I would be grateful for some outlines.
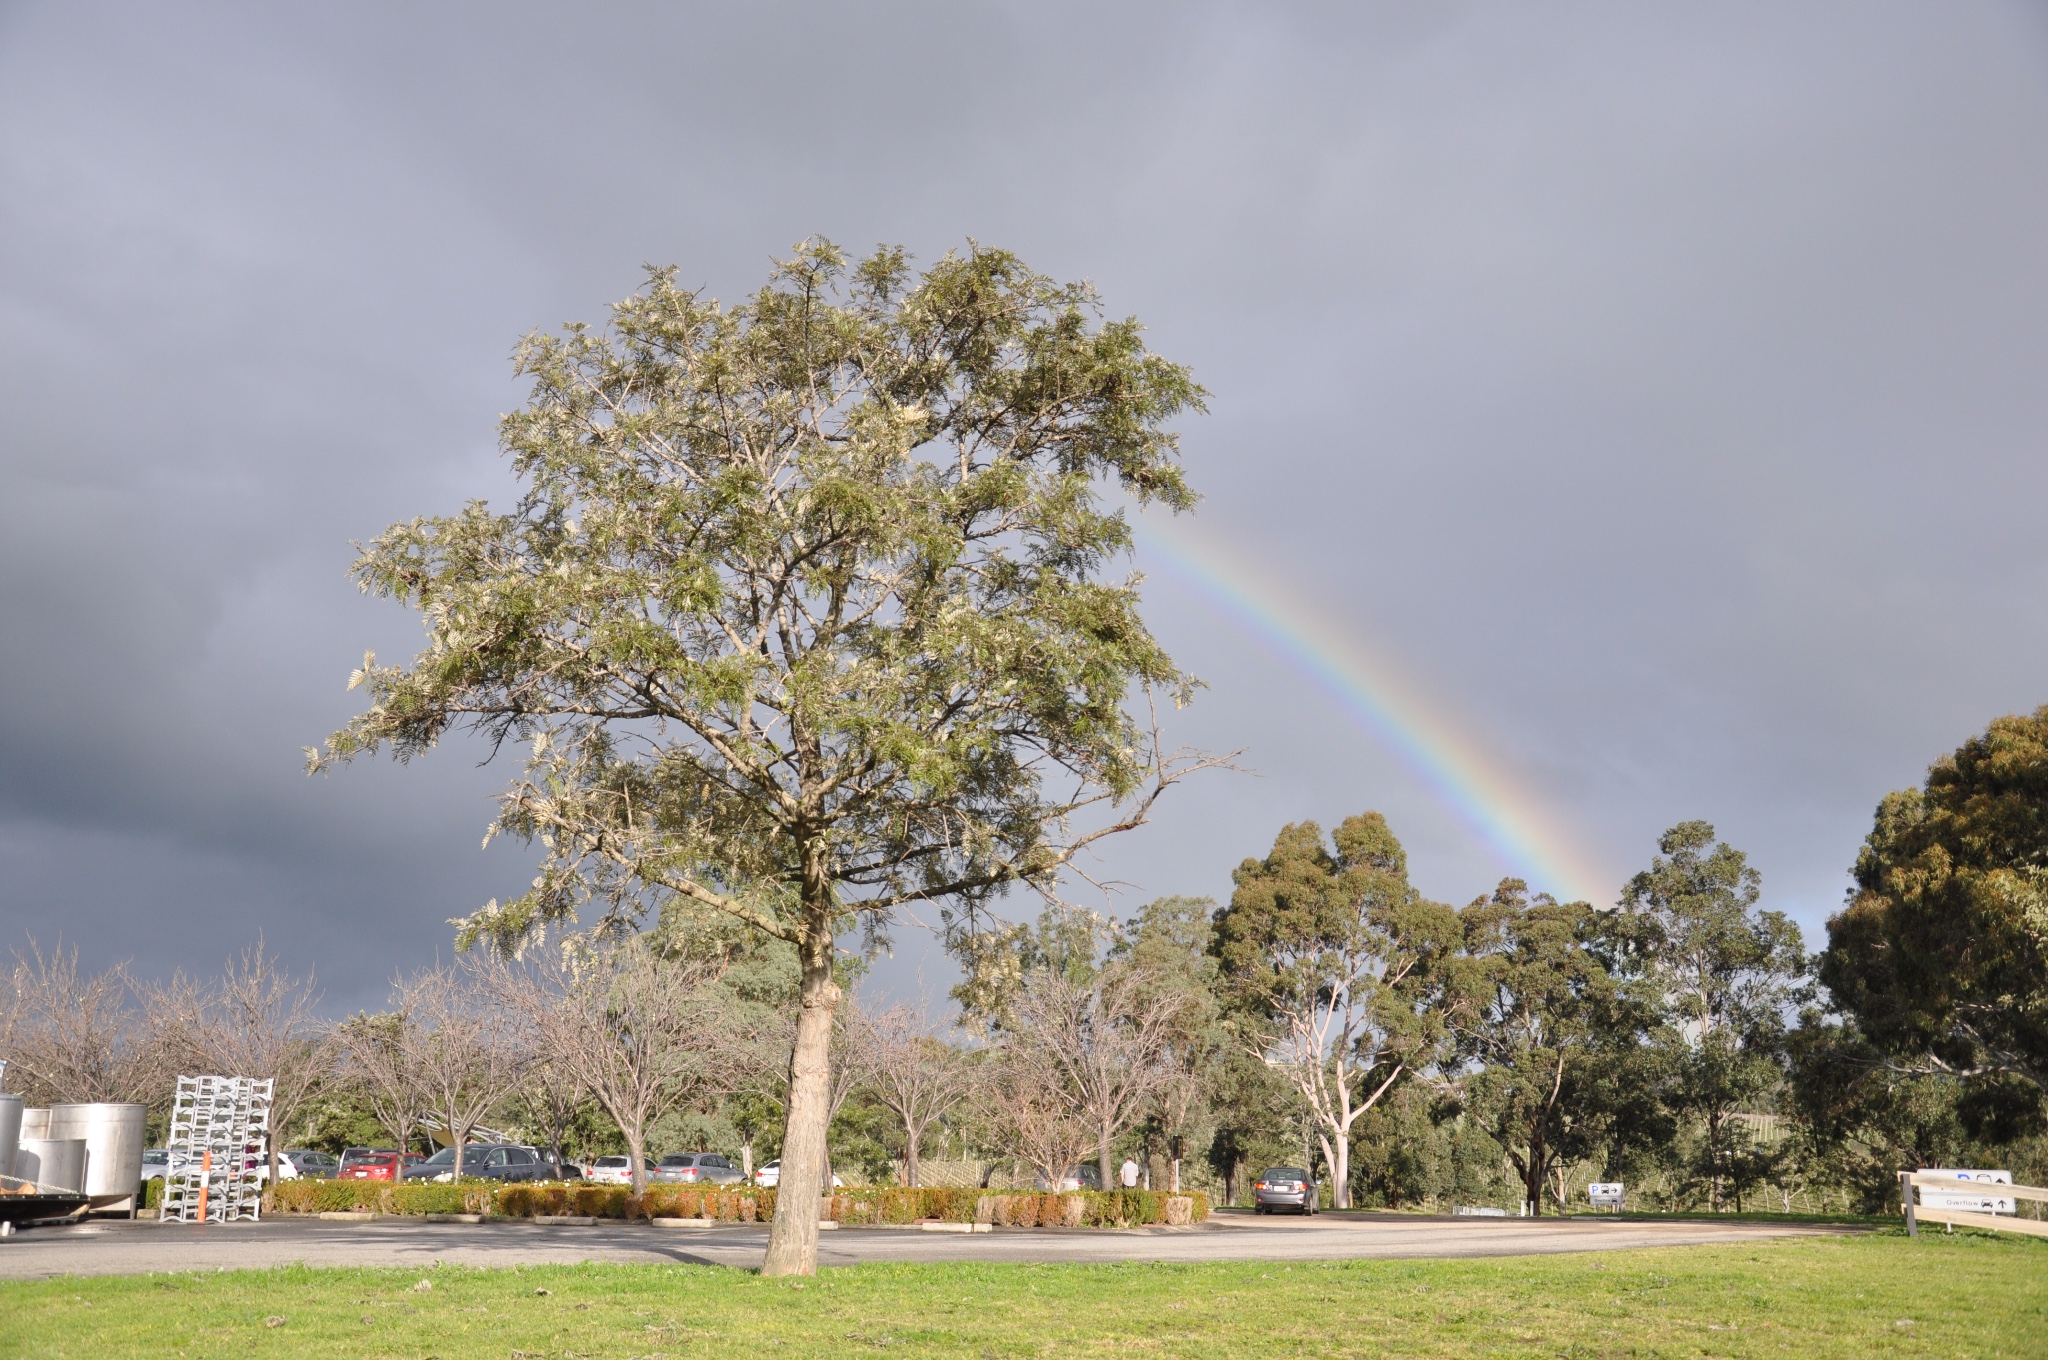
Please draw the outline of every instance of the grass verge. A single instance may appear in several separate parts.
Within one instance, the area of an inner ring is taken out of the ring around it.
[[[0,1284],[0,1355],[51,1357],[435,1357],[439,1360],[868,1355],[995,1357],[1153,1354],[1172,1357],[1379,1356],[1752,1357],[2038,1357],[2048,1329],[2048,1244],[1967,1234],[1877,1236],[1488,1260],[1077,1266],[985,1264],[881,1265],[832,1270],[810,1281],[770,1280],[723,1268],[602,1265],[510,1269],[324,1270],[290,1267],[252,1272],[87,1278]]]

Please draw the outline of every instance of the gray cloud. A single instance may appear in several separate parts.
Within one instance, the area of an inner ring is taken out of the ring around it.
[[[26,5],[0,10],[0,916],[0,943],[33,932],[156,971],[208,965],[258,929],[352,1004],[449,941],[444,919],[524,880],[516,847],[475,850],[498,776],[469,749],[307,781],[296,756],[351,711],[341,682],[364,648],[408,653],[413,624],[347,586],[348,544],[399,518],[509,493],[492,423],[519,399],[505,356],[522,331],[598,316],[657,261],[729,298],[759,282],[769,258],[811,231],[934,254],[971,236],[1011,247],[1050,273],[1089,276],[1215,391],[1214,414],[1186,433],[1206,531],[1300,590],[1449,709],[1618,883],[1670,821],[1704,815],[1754,854],[1773,898],[1815,928],[1834,902],[1874,801],[1995,715],[2043,701],[2048,555],[2038,528],[2048,398],[2048,36],[2033,6],[955,6],[146,8]],[[1462,901],[1509,868],[1425,784],[1200,598],[1165,576],[1151,590],[1156,627],[1212,686],[1177,731],[1210,748],[1248,746],[1258,774],[1195,786],[1101,866],[1141,892],[1217,892],[1285,819],[1383,807],[1411,844],[1423,888]]]

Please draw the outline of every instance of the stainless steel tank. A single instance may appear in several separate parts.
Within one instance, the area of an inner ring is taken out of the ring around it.
[[[24,1107],[19,1137],[23,1140],[48,1137],[48,1124],[50,1113],[49,1107]]]
[[[0,1092],[0,1175],[13,1175],[13,1163],[20,1140],[24,1101],[20,1095]]]
[[[88,1155],[86,1140],[77,1138],[64,1139],[28,1138],[21,1140],[15,1159],[17,1178],[33,1181],[43,1188],[82,1193],[86,1183]]]
[[[146,1115],[145,1105],[127,1103],[54,1104],[49,1110],[47,1137],[54,1140],[83,1140],[87,1148],[85,1191],[91,1201],[91,1212],[133,1212],[138,1208]]]

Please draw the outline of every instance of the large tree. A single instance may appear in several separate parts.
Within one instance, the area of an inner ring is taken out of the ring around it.
[[[1585,902],[1559,903],[1546,895],[1531,896],[1522,880],[1508,879],[1460,912],[1465,948],[1449,968],[1451,983],[1446,1015],[1466,1072],[1458,1083],[1463,1105],[1498,1142],[1523,1182],[1523,1198],[1540,1214],[1547,1180],[1556,1164],[1593,1156],[1605,1146],[1630,1082],[1630,1061],[1644,1026],[1605,963],[1608,921]]]
[[[1236,871],[1232,901],[1215,919],[1214,947],[1231,997],[1252,1022],[1246,1034],[1254,1051],[1287,1073],[1316,1125],[1338,1209],[1350,1206],[1349,1155],[1352,1127],[1404,1076],[1430,1067],[1438,1057],[1443,1033],[1436,1003],[1441,963],[1458,946],[1459,924],[1452,909],[1426,900],[1408,884],[1405,853],[1380,813],[1368,812],[1341,822],[1328,845],[1314,822],[1285,826],[1265,860],[1246,860]]]
[[[2002,717],[1929,770],[1924,790],[1897,791],[1884,799],[1854,869],[1855,886],[1845,910],[1832,919],[1819,973],[1837,1006],[1854,1018],[1863,1037],[1901,1070],[1948,1074],[1978,1088],[1988,1116],[1995,1105],[2025,1104],[2031,1112],[2005,1111],[2001,1118],[2038,1111],[2048,1090],[2048,706],[2029,715]]]
[[[1617,973],[1640,983],[1642,994],[1657,1010],[1651,1045],[1665,1100],[1677,1117],[1696,1121],[1703,1135],[1694,1174],[1716,1212],[1733,1180],[1737,1192],[1760,1164],[1751,1140],[1732,1121],[1784,1082],[1788,1025],[1808,967],[1799,928],[1783,913],[1758,908],[1762,879],[1740,850],[1718,841],[1711,824],[1690,820],[1664,832],[1650,867],[1631,878],[1623,893],[1620,915],[1609,931]]]
[[[383,748],[409,759],[456,727],[527,745],[526,770],[504,793],[495,829],[539,841],[547,853],[531,891],[468,918],[460,937],[514,949],[540,929],[593,915],[621,930],[683,902],[726,914],[795,948],[802,966],[780,1196],[765,1268],[770,1275],[815,1270],[817,1215],[806,1188],[823,1188],[836,938],[856,925],[880,932],[904,904],[931,900],[957,926],[1019,882],[1048,892],[1082,847],[1139,824],[1179,772],[1147,728],[1142,690],[1182,701],[1191,689],[1140,619],[1136,582],[1105,575],[1132,540],[1123,512],[1100,499],[1110,481],[1137,501],[1191,507],[1168,422],[1203,396],[1185,370],[1147,351],[1136,321],[1098,321],[1091,289],[1034,274],[1008,253],[976,246],[915,273],[902,250],[882,249],[853,267],[833,244],[810,241],[748,303],[728,308],[678,285],[668,269],[612,311],[610,329],[531,337],[517,353],[532,398],[503,422],[503,441],[526,492],[509,514],[482,506],[395,526],[366,549],[355,568],[361,586],[419,609],[430,641],[410,667],[363,665],[370,709],[330,739],[314,768]]]

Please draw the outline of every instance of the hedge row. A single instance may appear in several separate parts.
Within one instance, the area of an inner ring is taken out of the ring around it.
[[[636,1198],[626,1186],[547,1183],[495,1184],[487,1181],[400,1183],[303,1179],[280,1183],[265,1198],[270,1212],[307,1213],[366,1210],[391,1214],[484,1213],[503,1217],[572,1216],[624,1219],[665,1217],[706,1218],[730,1222],[766,1222],[774,1215],[776,1192],[770,1189],[695,1188],[654,1184]],[[989,1193],[975,1188],[881,1188],[840,1190],[821,1204],[821,1216],[847,1224],[908,1224],[924,1220],[1021,1226],[1111,1227],[1202,1222],[1208,1215],[1207,1197],[1138,1190],[1052,1194]]]
[[[974,1188],[879,1188],[834,1191],[827,1216],[842,1223],[906,1224],[924,1220],[991,1223],[1004,1226],[1085,1226],[1108,1227],[1201,1222],[1209,1215],[1207,1198],[1198,1194],[1174,1196],[1163,1192],[1136,1190],[1067,1192],[1058,1194],[989,1192]]]

